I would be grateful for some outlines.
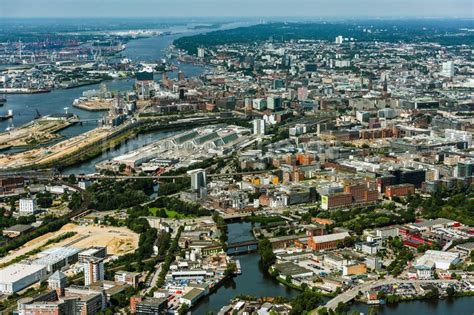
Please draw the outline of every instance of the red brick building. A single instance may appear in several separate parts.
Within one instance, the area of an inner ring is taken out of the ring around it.
[[[350,236],[348,232],[340,232],[342,233],[337,233],[319,236],[315,236],[311,237],[308,238],[308,246],[313,250],[317,251],[322,250],[333,249],[337,248],[338,243],[344,240],[345,238]]]
[[[326,210],[333,208],[350,205],[353,201],[353,197],[351,193],[344,192],[342,193],[338,193],[331,195],[325,195],[321,197],[322,202],[321,203],[323,209]]]
[[[412,184],[402,184],[398,185],[394,185],[386,187],[385,192],[385,196],[391,198],[394,196],[405,196],[416,193],[415,192],[415,186]]]
[[[364,201],[367,202],[372,202],[377,200],[379,195],[378,191],[376,190],[369,190],[364,192]]]
[[[344,188],[344,192],[352,194],[353,198],[354,201],[357,202],[364,201],[365,194],[368,190],[367,186],[364,184],[362,183],[360,184],[346,185]]]

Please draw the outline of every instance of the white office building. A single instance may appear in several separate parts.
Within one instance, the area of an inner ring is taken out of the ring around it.
[[[187,173],[191,178],[191,189],[192,191],[197,193],[199,198],[204,198],[207,194],[207,180],[206,171],[203,169],[197,169],[189,171]]]
[[[266,132],[266,127],[265,120],[261,119],[257,119],[253,120],[253,134],[256,135],[261,136],[265,134]]]
[[[442,69],[441,73],[443,76],[451,78],[454,77],[455,70],[454,63],[453,61],[449,61],[442,63]]]
[[[252,107],[257,110],[263,110],[267,108],[267,102],[266,100],[261,98],[256,98],[258,99],[253,99],[252,103]]]
[[[273,110],[277,110],[281,108],[282,106],[282,101],[281,97],[276,95],[272,95],[267,97],[267,109]]]
[[[206,171],[202,169],[196,169],[187,172],[191,177],[191,189],[194,190],[198,190],[204,187],[206,187]]]
[[[205,56],[205,49],[201,47],[197,48],[197,54],[198,58],[204,58]]]
[[[35,198],[23,198],[19,200],[19,209],[20,215],[30,215],[35,214],[38,209],[37,207],[36,200]]]
[[[85,281],[84,282],[86,286],[96,282],[104,280],[104,265],[103,258],[92,257],[84,263],[84,277]]]

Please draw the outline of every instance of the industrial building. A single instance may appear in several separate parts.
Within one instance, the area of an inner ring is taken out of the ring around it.
[[[433,267],[437,269],[448,270],[451,264],[457,264],[460,260],[459,253],[450,252],[446,252],[433,250],[427,250],[424,255],[417,259],[416,266],[422,266]]]
[[[70,247],[56,247],[54,248],[47,249],[38,254],[38,259],[33,260],[31,263],[37,265],[42,265],[46,267],[48,273],[52,273],[56,271],[61,270],[78,261],[78,254],[81,250],[76,248]]]
[[[337,233],[319,236],[315,236],[311,237],[308,238],[308,244],[312,249],[313,250],[318,250],[333,249],[337,247],[338,242],[343,241],[345,238],[350,236],[348,232],[340,232],[342,233]]]
[[[20,263],[16,263],[11,265],[4,268],[0,269],[0,292],[6,294],[10,294],[15,293],[43,279],[47,275],[47,271],[46,266],[42,265],[28,264]]]
[[[166,298],[156,298],[136,296],[131,298],[130,305],[131,313],[139,315],[143,314],[165,314],[168,307],[168,302]]]

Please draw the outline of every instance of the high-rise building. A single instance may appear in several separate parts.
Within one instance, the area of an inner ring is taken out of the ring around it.
[[[197,169],[186,172],[191,176],[191,190],[194,192],[198,193],[199,198],[203,198],[207,194],[206,191],[206,183],[207,185],[206,176],[206,171],[202,169]]]
[[[84,272],[85,286],[89,285],[98,281],[104,280],[104,262],[103,258],[94,257],[90,257],[85,263],[84,261]]]
[[[282,104],[282,100],[280,96],[273,95],[267,97],[267,108],[271,110],[278,110],[280,109]]]
[[[344,40],[343,36],[340,35],[336,37],[335,42],[337,44],[342,44]]]
[[[303,87],[299,87],[298,90],[298,99],[299,101],[303,101],[307,99],[308,97],[308,88],[304,86]]]
[[[263,110],[267,108],[267,105],[266,100],[261,98],[256,98],[258,99],[253,99],[252,104],[253,104],[253,108],[257,110]]]
[[[454,77],[455,70],[453,61],[447,61],[442,64],[442,71],[441,73],[443,76],[451,78]]]
[[[285,53],[282,58],[282,65],[284,69],[289,69],[291,65],[291,59],[290,55],[289,55]]]
[[[197,48],[197,54],[198,58],[204,58],[205,56],[205,49],[201,47]]]
[[[253,121],[253,134],[256,135],[260,136],[265,134],[266,130],[265,120],[261,119],[256,119],[254,120]]]
[[[285,84],[283,80],[281,79],[275,79],[273,82],[273,89],[277,90],[283,88],[284,88]]]

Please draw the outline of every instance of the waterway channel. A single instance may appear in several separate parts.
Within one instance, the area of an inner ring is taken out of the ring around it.
[[[201,315],[205,314],[210,311],[216,314],[221,308],[229,303],[231,299],[238,295],[249,295],[259,297],[281,296],[291,298],[295,297],[299,292],[293,289],[287,288],[265,273],[259,263],[260,258],[258,253],[252,253],[235,256],[240,261],[242,274],[228,280],[212,294],[201,300],[192,310],[192,314]],[[252,227],[250,222],[228,223],[228,242],[231,243],[245,241],[254,239],[251,231]]]

